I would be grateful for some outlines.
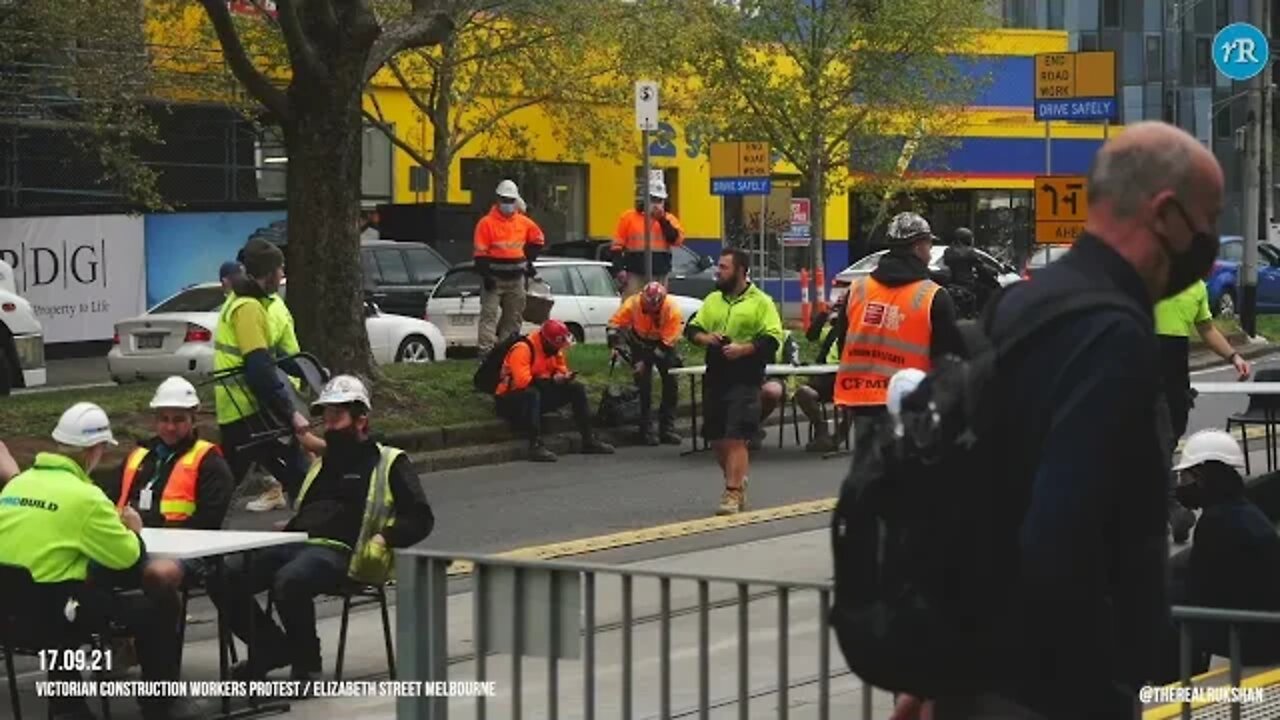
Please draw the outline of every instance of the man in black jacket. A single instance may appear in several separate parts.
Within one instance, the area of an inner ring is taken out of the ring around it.
[[[1099,150],[1088,178],[1088,222],[1073,250],[1023,285],[1015,286],[997,308],[993,332],[997,339],[1032,320],[1024,312],[1037,303],[1068,295],[1107,291],[1129,298],[1134,310],[1103,310],[1066,319],[1002,361],[995,431],[1010,451],[996,490],[1007,502],[993,514],[1009,520],[999,531],[1012,551],[1008,585],[992,590],[999,603],[991,615],[991,647],[974,659],[992,667],[988,684],[967,697],[938,700],[937,717],[969,717],[998,711],[1011,718],[1132,718],[1138,688],[1154,677],[1168,627],[1166,498],[1171,443],[1168,413],[1160,394],[1160,377],[1151,309],[1157,300],[1177,293],[1208,272],[1218,249],[1216,226],[1223,200],[1223,174],[1213,155],[1183,131],[1159,122],[1134,124]],[[903,697],[896,718],[912,718],[918,701]]]
[[[312,466],[299,494],[296,514],[283,529],[308,533],[307,543],[281,546],[257,553],[248,567],[242,562],[229,562],[224,580],[210,589],[213,599],[227,616],[236,635],[254,645],[253,666],[243,661],[234,672],[241,679],[261,678],[270,670],[291,665],[293,678],[307,680],[322,669],[313,597],[336,590],[349,578],[371,583],[385,582],[390,569],[391,548],[409,547],[428,537],[434,525],[434,515],[408,456],[396,448],[384,447],[369,438],[370,397],[362,382],[351,376],[339,375],[328,382],[312,410],[324,412],[324,458]],[[253,594],[270,588],[284,630],[257,605]],[[255,638],[249,638],[250,613],[254,613]],[[388,491],[394,503],[388,514],[385,501]]]

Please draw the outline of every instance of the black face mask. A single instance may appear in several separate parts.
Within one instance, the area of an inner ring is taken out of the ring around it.
[[[1180,485],[1175,489],[1175,499],[1184,507],[1191,510],[1201,509],[1204,505],[1204,489],[1199,482],[1193,482]]]
[[[1197,281],[1205,278],[1212,268],[1218,253],[1220,241],[1217,234],[1196,229],[1185,209],[1179,201],[1173,199],[1171,202],[1192,232],[1190,247],[1184,253],[1176,253],[1172,250],[1168,237],[1157,233],[1171,262],[1164,297],[1170,297],[1178,294]]]
[[[359,443],[359,435],[354,425],[338,430],[326,430],[324,434],[324,439],[327,447],[327,451],[335,450],[339,452],[344,449],[348,449]]]

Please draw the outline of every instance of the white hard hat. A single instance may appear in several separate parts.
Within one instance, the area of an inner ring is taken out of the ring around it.
[[[888,385],[886,406],[890,414],[897,415],[901,407],[902,399],[915,390],[926,375],[922,370],[914,368],[908,368],[896,372],[891,378]]]
[[[89,448],[104,442],[113,445],[118,445],[112,434],[108,417],[103,409],[96,404],[85,402],[80,402],[73,405],[62,414],[52,434],[53,439],[63,445],[82,448]]]
[[[368,391],[363,382],[351,375],[339,375],[332,378],[324,387],[319,397],[312,405],[313,412],[320,410],[325,406],[344,405],[357,402],[363,404],[367,410],[372,408]]]
[[[1202,430],[1191,435],[1185,443],[1178,463],[1173,469],[1177,471],[1185,470],[1212,461],[1217,461],[1234,468],[1242,470],[1245,466],[1245,458],[1236,440],[1229,434],[1221,430]]]
[[[497,187],[495,192],[496,196],[513,198],[519,200],[520,196],[518,188],[515,182],[509,179],[505,179],[500,182]]]
[[[187,380],[179,376],[172,376],[163,381],[158,387],[154,396],[150,403],[150,408],[156,409],[163,408],[196,409],[199,405],[199,398],[195,387]]]
[[[665,183],[658,182],[660,183],[652,183],[650,186],[649,193],[650,197],[654,197],[665,200],[668,198],[668,195]]]

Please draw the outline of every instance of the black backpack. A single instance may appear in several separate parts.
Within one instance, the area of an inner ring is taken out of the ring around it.
[[[831,532],[836,591],[830,621],[850,669],[866,683],[888,690],[929,698],[986,690],[987,653],[992,646],[993,613],[1016,558],[1008,529],[1017,527],[1017,518],[999,516],[997,508],[1012,507],[1002,491],[1002,438],[995,436],[998,365],[1017,347],[1068,316],[1117,308],[1150,322],[1133,301],[1115,291],[1053,296],[1028,308],[1007,336],[993,340],[989,334],[997,302],[992,302],[982,322],[961,324],[968,358],[942,358],[914,391],[903,398],[899,417],[881,416],[857,451],[833,515]]]
[[[487,394],[493,395],[497,389],[506,356],[514,345],[519,342],[529,342],[528,337],[518,334],[513,334],[499,342],[482,360],[473,377],[473,386],[476,391]]]

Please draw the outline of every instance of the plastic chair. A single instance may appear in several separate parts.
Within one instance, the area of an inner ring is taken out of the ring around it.
[[[1276,452],[1276,432],[1274,428],[1280,423],[1280,396],[1249,394],[1248,406],[1245,411],[1228,417],[1226,424],[1226,430],[1229,434],[1234,426],[1239,426],[1241,434],[1241,443],[1245,458],[1245,475],[1251,475],[1251,469],[1247,430],[1249,425],[1262,425],[1264,429],[1264,440],[1267,451],[1267,471],[1273,470],[1275,465],[1274,457]],[[1255,382],[1280,382],[1280,369],[1264,369],[1257,371]]]
[[[321,593],[326,596],[341,598],[343,602],[337,659],[336,658],[334,680],[341,682],[344,663],[350,611],[354,608],[362,607],[378,603],[380,610],[386,654],[390,679],[396,680],[395,656],[387,601],[386,588],[392,583],[370,584],[348,579],[341,588],[333,592]],[[266,614],[270,616],[273,609],[273,595],[268,591]]]
[[[307,417],[310,411],[309,400],[318,397],[329,377],[329,373],[314,356],[306,353],[276,359],[276,374],[289,392],[294,410]],[[294,432],[289,418],[276,418],[276,413],[267,409],[251,414],[236,403],[237,392],[228,392],[229,399],[241,416],[253,421],[250,426],[250,440],[237,449],[293,437]],[[242,366],[234,369],[215,372],[210,380],[206,381],[201,385],[215,384],[220,385],[229,391],[236,390],[248,397],[254,397],[245,377],[245,368]],[[300,373],[302,382],[301,394],[289,380],[295,376],[285,372],[284,367],[290,367]]]

